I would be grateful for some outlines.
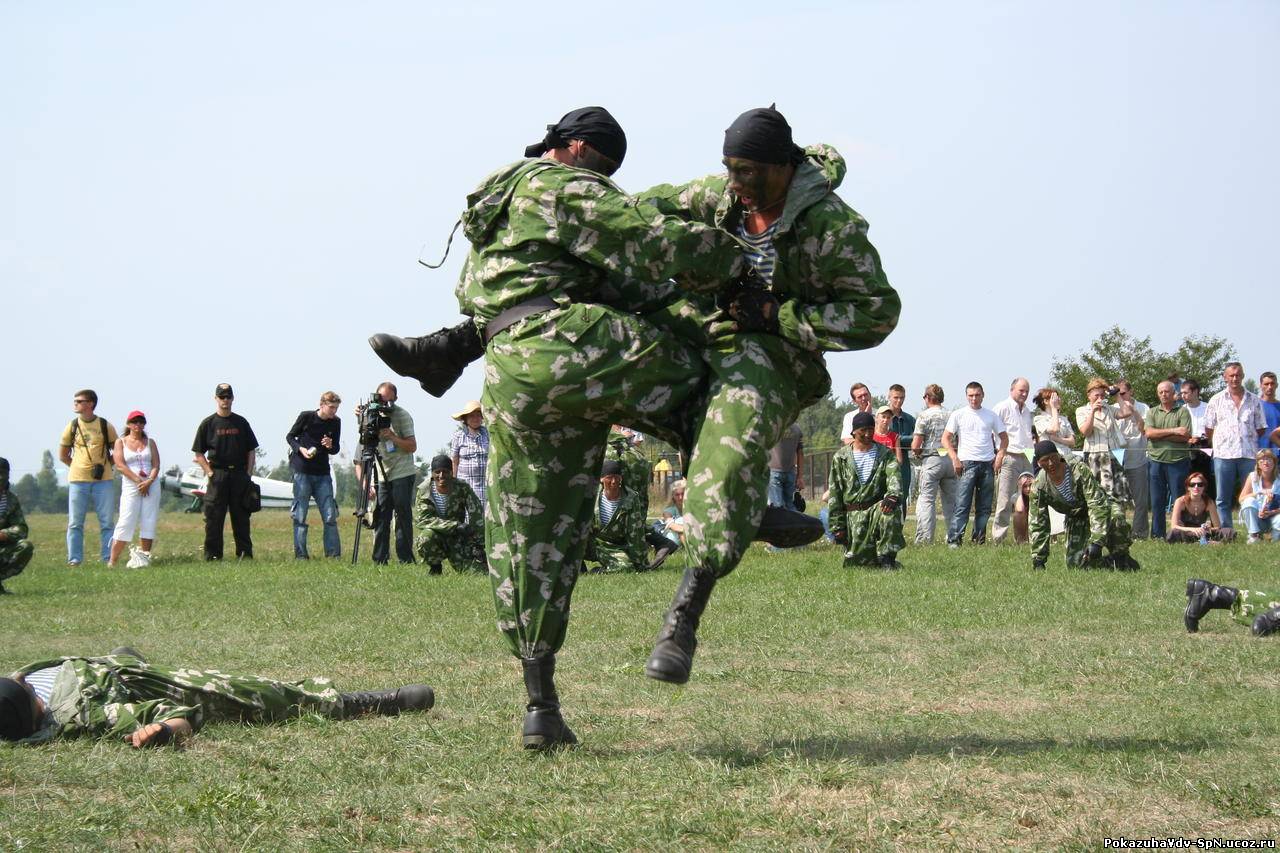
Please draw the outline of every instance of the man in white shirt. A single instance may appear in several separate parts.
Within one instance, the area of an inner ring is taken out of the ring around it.
[[[985,544],[987,522],[991,513],[995,473],[1002,465],[1008,443],[1008,436],[1004,424],[995,413],[982,407],[984,392],[981,384],[975,381],[965,386],[968,406],[956,410],[949,416],[943,436],[943,445],[959,479],[956,507],[948,533],[948,547],[958,548],[962,542],[971,506],[976,502],[974,527],[971,540],[976,544]]]
[[[1003,424],[1008,437],[1007,451],[997,472],[998,479],[995,516],[992,528],[992,536],[995,544],[1002,544],[1008,536],[1012,511],[1019,492],[1019,479],[1023,473],[1033,473],[1027,451],[1035,448],[1032,436],[1032,413],[1026,403],[1029,396],[1029,380],[1019,376],[1011,384],[1009,397],[996,405],[993,410]]]
[[[1191,471],[1204,475],[1207,480],[1206,494],[1216,495],[1216,480],[1213,472],[1211,443],[1205,437],[1205,419],[1207,404],[1200,397],[1201,386],[1195,379],[1188,378],[1181,380],[1179,387],[1179,393],[1184,405],[1191,417],[1191,440],[1187,441],[1190,449]]]
[[[852,432],[851,425],[853,417],[860,412],[872,413],[872,396],[868,386],[860,382],[855,382],[850,389],[851,398],[856,405],[856,409],[846,413],[843,419],[840,437],[842,445],[848,445],[852,443]]]
[[[1119,379],[1116,384],[1119,389],[1118,402],[1129,402],[1133,408],[1133,416],[1119,420],[1120,433],[1126,441],[1124,453],[1123,468],[1134,505],[1132,525],[1132,537],[1136,540],[1148,538],[1150,531],[1150,504],[1149,469],[1145,420],[1150,406],[1133,398],[1131,386],[1127,379]]]

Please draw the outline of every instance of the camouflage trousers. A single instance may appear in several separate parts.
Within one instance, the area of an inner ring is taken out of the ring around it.
[[[1085,551],[1092,539],[1092,531],[1087,511],[1083,509],[1065,515],[1066,551],[1066,563],[1068,567],[1081,567]],[[1113,500],[1104,539],[1100,544],[1111,554],[1128,552],[1132,543],[1131,526],[1122,509]]]
[[[1280,594],[1266,592],[1259,590],[1250,590],[1241,588],[1237,592],[1236,598],[1231,607],[1231,619],[1246,626],[1251,626],[1256,616],[1273,608],[1280,607]]]
[[[28,540],[23,539],[15,542],[7,542],[0,544],[0,582],[21,573],[34,554],[34,545]]]
[[[627,549],[623,546],[605,542],[593,537],[588,546],[585,558],[587,562],[599,563],[599,571],[606,573],[637,572],[647,570],[648,566],[643,563],[638,565],[633,562]],[[648,553],[642,548],[640,553]]]
[[[485,571],[483,531],[470,528],[461,528],[453,530],[443,530],[428,528],[420,528],[415,539],[415,551],[422,561],[429,564],[441,564],[446,558],[455,571],[480,573]]]
[[[679,408],[690,401],[706,374],[692,351],[641,318],[595,304],[576,304],[528,319],[499,334],[487,345],[482,403],[491,439],[486,481],[485,555],[494,591],[498,628],[517,657],[537,657],[560,650],[567,630],[571,598],[591,532],[597,482],[611,423],[619,423],[666,436]]]
[[[701,411],[696,413],[693,447],[686,474],[687,488],[684,507],[685,543],[691,563],[723,577],[735,568],[755,536],[767,503],[768,453],[805,406],[827,393],[831,384],[820,356],[804,352],[774,335],[754,333],[721,337],[701,353],[709,371],[709,389]]]
[[[899,512],[884,513],[878,505],[866,509],[845,511],[849,541],[845,551],[843,565],[847,567],[876,565],[879,557],[896,554],[905,547],[902,518]]]

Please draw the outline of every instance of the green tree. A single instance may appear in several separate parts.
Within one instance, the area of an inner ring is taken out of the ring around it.
[[[283,460],[270,470],[265,476],[269,479],[287,482],[292,482],[292,470],[288,460]]]
[[[1224,339],[1211,336],[1192,335],[1185,338],[1173,353],[1161,353],[1152,348],[1150,337],[1137,338],[1115,325],[1097,337],[1089,347],[1074,357],[1053,360],[1049,382],[1062,392],[1064,411],[1070,418],[1077,407],[1085,403],[1085,388],[1092,377],[1100,377],[1111,383],[1123,378],[1131,383],[1136,398],[1149,403],[1154,402],[1156,385],[1174,373],[1181,378],[1193,378],[1202,385],[1202,396],[1206,398],[1222,388],[1222,371],[1225,364],[1237,358],[1235,348]]]
[[[806,448],[813,450],[838,447],[840,431],[844,415],[854,408],[852,402],[843,403],[831,394],[802,410],[797,421],[803,433]]]
[[[42,459],[41,468],[35,479],[39,488],[40,506],[31,508],[33,511],[42,510],[48,512],[59,512],[66,511],[68,500],[68,488],[58,485],[54,464],[54,459],[51,451],[45,450]]]
[[[25,511],[38,511],[42,504],[39,484],[34,475],[27,473],[12,488],[13,493],[17,497]]]

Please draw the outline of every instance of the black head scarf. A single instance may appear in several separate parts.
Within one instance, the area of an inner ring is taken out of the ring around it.
[[[10,476],[10,464],[7,459],[0,457],[0,492],[8,488]]]
[[[723,156],[746,159],[762,163],[783,165],[801,163],[804,159],[804,151],[793,143],[791,129],[785,118],[772,105],[768,108],[756,108],[743,113],[726,129],[723,150]]]
[[[617,475],[620,476],[624,473],[620,461],[610,459],[604,462],[601,471],[601,476]]]
[[[15,680],[8,678],[0,678],[0,738],[11,741],[19,740],[33,734],[35,726],[31,697],[27,690]]]
[[[447,471],[452,472],[452,460],[447,455],[441,454],[432,458],[430,465],[430,469],[432,473],[439,471]]]
[[[1058,447],[1053,441],[1045,439],[1037,442],[1034,446],[1033,461],[1037,463],[1044,458],[1054,454],[1061,454]]]
[[[555,124],[547,126],[547,133],[542,141],[526,148],[525,157],[539,157],[552,149],[566,147],[571,139],[579,139],[589,144],[602,155],[621,165],[626,154],[627,146],[625,133],[613,116],[604,107],[594,106],[574,110],[566,114]]]

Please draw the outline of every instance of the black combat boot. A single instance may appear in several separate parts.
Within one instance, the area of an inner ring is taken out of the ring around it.
[[[1256,636],[1260,637],[1269,635],[1280,630],[1280,606],[1259,614],[1252,623],[1252,633]]]
[[[441,575],[443,572],[443,567],[441,563],[430,563],[429,566],[429,574],[434,575]]]
[[[646,568],[652,570],[659,568],[668,557],[678,549],[678,545],[664,535],[651,531],[645,534],[645,542],[655,549],[655,556],[648,564]]]
[[[888,570],[897,570],[903,567],[896,559],[896,553],[884,554],[878,558],[878,563],[881,568]]]
[[[419,684],[411,684],[392,690],[366,691],[340,694],[343,704],[342,719],[349,719],[366,714],[387,715],[396,715],[405,710],[425,711],[434,706],[434,692],[430,686]]]
[[[1116,570],[1123,571],[1136,571],[1140,570],[1140,565],[1136,559],[1132,557],[1131,552],[1126,551],[1117,553],[1113,552],[1112,557],[1113,565]]]
[[[1184,612],[1184,625],[1190,633],[1198,632],[1198,622],[1210,609],[1229,609],[1236,600],[1239,589],[1216,585],[1202,579],[1188,579],[1186,588],[1188,602]]]
[[[824,535],[825,531],[821,522],[818,518],[802,513],[780,507],[770,506],[765,509],[761,524],[754,538],[780,548],[786,548],[802,546],[816,541]]]
[[[693,656],[697,646],[696,633],[700,619],[717,579],[711,571],[694,568],[687,568],[677,589],[673,601],[658,635],[655,646],[646,665],[646,675],[654,679],[676,684],[686,683],[689,679]]]
[[[521,658],[523,675],[528,697],[528,702],[522,730],[522,741],[525,749],[545,751],[576,745],[578,741],[575,735],[563,720],[554,681],[555,665],[554,653],[538,658]]]
[[[484,346],[473,321],[469,319],[454,327],[442,329],[420,337],[402,337],[380,332],[368,338],[369,345],[384,363],[398,374],[418,380],[422,388],[433,396],[440,397],[454,384],[466,366],[484,354]]]

